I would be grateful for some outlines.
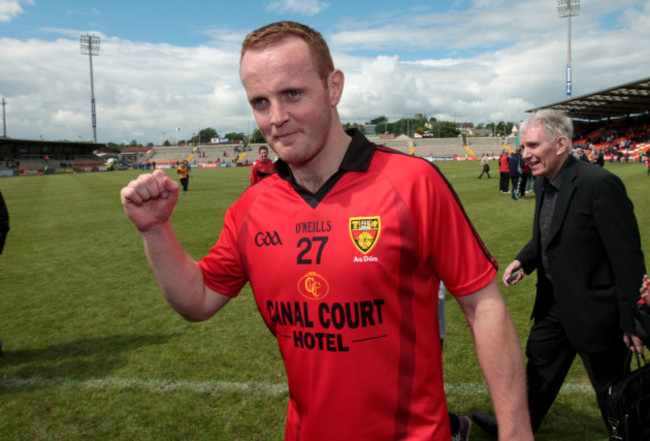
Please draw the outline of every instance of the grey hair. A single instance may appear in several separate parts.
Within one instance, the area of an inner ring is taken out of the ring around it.
[[[532,114],[521,123],[520,133],[526,130],[531,126],[539,122],[541,123],[543,135],[550,143],[560,137],[566,137],[568,141],[568,145],[570,150],[573,133],[573,123],[571,118],[567,116],[564,112],[553,109],[542,109]]]

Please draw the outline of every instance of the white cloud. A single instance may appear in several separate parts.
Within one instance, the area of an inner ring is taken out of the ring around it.
[[[31,5],[35,4],[33,0],[0,0],[0,23],[7,23],[11,21],[25,12],[20,4],[26,4]]]
[[[393,21],[386,32],[372,26],[345,26],[359,31],[346,30],[331,36],[339,55],[358,48],[390,50],[411,41],[410,45],[419,47],[416,61],[386,57],[360,62],[349,56],[338,56],[334,59],[347,75],[347,84],[340,110],[343,117],[352,120],[357,116],[368,119],[383,115],[394,117],[409,116],[419,113],[451,119],[477,122],[505,120],[516,121],[524,117],[527,109],[567,99],[565,92],[565,69],[567,57],[567,40],[566,21],[559,19],[555,5],[544,5],[539,2],[507,2],[507,9],[483,2],[487,8],[455,13],[420,15]],[[647,31],[650,14],[650,1],[627,0],[614,4],[601,0],[595,0],[582,8],[581,15],[572,20],[573,97],[648,77],[650,62],[644,50],[650,43],[650,35]],[[600,16],[615,11],[621,12],[619,27],[613,31],[599,27]],[[461,55],[452,48],[469,49]],[[410,81],[410,87],[404,87],[403,81]]]
[[[73,15],[90,16],[100,16],[101,12],[97,9],[96,8],[92,8],[88,11],[70,10],[66,11],[68,15],[75,16]]]
[[[168,45],[141,44],[110,38],[103,40],[99,56],[93,57],[93,72],[96,103],[98,141],[105,142],[136,138],[140,142],[159,142],[162,131],[169,133],[176,127],[213,127],[220,133],[239,127],[250,127],[250,115],[238,75],[238,54],[207,47],[182,48]],[[90,92],[90,73],[88,57],[80,54],[78,40],[61,39],[53,42],[0,39],[0,58],[6,60],[0,76],[0,95],[6,96],[8,136],[37,139],[40,133],[50,139],[92,139]]]
[[[330,6],[330,3],[324,2],[317,0],[277,0],[269,2],[266,8],[269,11],[281,13],[294,13],[307,16],[314,16]]]
[[[383,114],[392,119],[421,113],[443,119],[476,122],[518,121],[528,109],[564,100],[564,72],[566,60],[566,22],[558,18],[555,4],[540,6],[541,1],[506,2],[465,13],[427,15],[421,8],[416,15],[397,17],[378,23],[369,16],[365,22],[354,23],[349,16],[342,32],[327,34],[336,66],[344,72],[346,83],[339,109],[343,121],[364,122]],[[160,142],[163,137],[189,138],[198,130],[211,126],[221,134],[228,132],[252,133],[254,121],[239,79],[239,47],[246,31],[235,29],[203,32],[214,37],[210,45],[190,47],[135,42],[101,34],[101,53],[93,59],[99,142]],[[80,54],[79,30],[56,29],[61,38],[55,41],[0,38],[0,95],[6,99],[7,136],[32,139],[92,139],[89,58]],[[620,0],[613,6],[609,0],[592,0],[583,3],[580,16],[573,21],[572,52],[575,96],[585,94],[648,77],[650,62],[645,48],[650,47],[650,0]],[[618,12],[616,26],[600,26],[601,15]],[[358,50],[377,46],[383,55]],[[415,48],[413,52],[398,51],[399,46]]]

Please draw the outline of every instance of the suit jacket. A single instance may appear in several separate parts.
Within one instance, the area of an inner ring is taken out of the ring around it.
[[[560,319],[571,342],[578,351],[592,353],[608,350],[621,341],[623,331],[634,332],[633,310],[645,270],[644,258],[640,244],[640,236],[632,204],[620,179],[606,170],[569,156],[564,164],[565,172],[557,197],[547,248],[552,284],[546,277],[542,264],[539,225],[540,210],[545,179],[536,179],[536,202],[532,239],[517,256],[527,274],[536,269],[538,274],[537,292],[532,317],[537,319],[545,315],[555,300]]]
[[[524,169],[525,163],[521,155],[517,153],[513,153],[509,160],[509,173],[511,177],[519,177],[523,174],[519,171]]]

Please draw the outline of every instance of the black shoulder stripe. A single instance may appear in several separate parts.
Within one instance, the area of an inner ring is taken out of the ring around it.
[[[430,164],[440,176],[446,184],[448,188],[454,197],[456,202],[457,203],[470,227],[473,235],[475,239],[479,245],[486,258],[490,261],[494,268],[498,270],[498,264],[494,258],[491,255],[488,250],[467,214],[460,199],[451,184],[445,176],[437,166],[437,165],[433,163],[422,158],[424,160]]]

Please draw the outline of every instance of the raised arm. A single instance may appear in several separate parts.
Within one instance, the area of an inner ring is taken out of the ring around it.
[[[213,315],[231,298],[213,291],[204,286],[202,272],[197,262],[184,251],[169,220],[178,199],[178,183],[168,178],[162,170],[157,170],[151,174],[143,174],[123,188],[121,192],[121,200],[126,213],[142,237],[145,252],[159,286],[165,298],[176,311],[188,320],[193,321],[205,320]]]
[[[516,329],[499,290],[495,279],[484,288],[470,295],[456,297],[465,315],[473,335],[479,363],[485,377],[491,396],[498,423],[500,440],[533,440],[533,435],[530,420],[526,390],[526,383],[522,351]]]

